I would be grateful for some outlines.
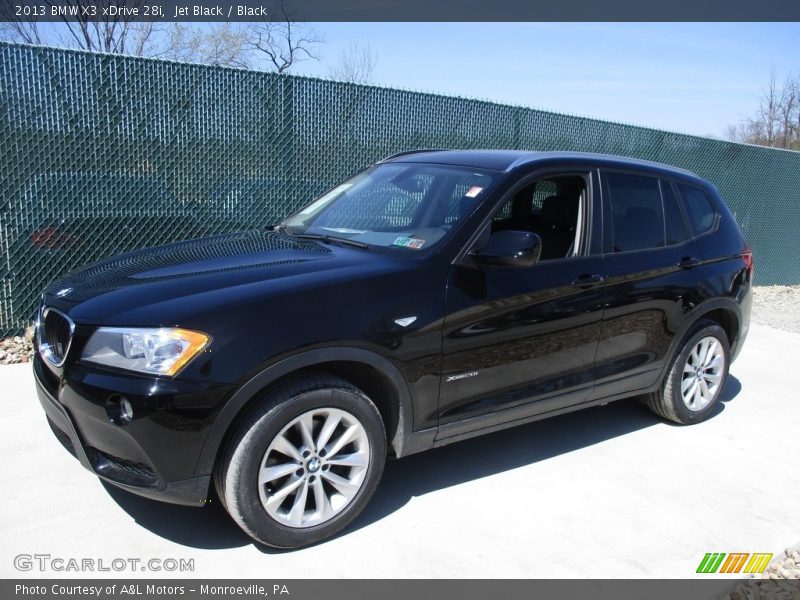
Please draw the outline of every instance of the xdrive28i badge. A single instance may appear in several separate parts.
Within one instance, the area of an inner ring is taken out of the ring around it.
[[[472,372],[463,373],[449,376],[446,378],[446,382],[451,382],[460,380],[477,376],[479,372],[477,371],[470,371]]]

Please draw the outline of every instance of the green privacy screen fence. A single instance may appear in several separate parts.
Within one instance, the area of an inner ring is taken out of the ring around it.
[[[552,149],[620,154],[684,167],[715,183],[736,215],[757,255],[757,280],[762,284],[800,282],[800,153],[766,149],[487,102],[230,69],[4,44],[0,44],[0,249],[0,337],[19,331],[30,319],[42,287],[59,274],[93,260],[130,249],[219,232],[228,232],[272,224],[339,180],[392,152],[421,147]]]

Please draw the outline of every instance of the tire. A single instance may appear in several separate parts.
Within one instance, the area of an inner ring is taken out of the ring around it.
[[[386,459],[386,434],[379,410],[363,392],[340,378],[321,374],[296,380],[273,391],[247,414],[226,444],[214,474],[215,485],[222,503],[235,522],[256,541],[272,547],[286,549],[310,545],[332,537],[353,521],[368,503],[380,480]]]
[[[660,390],[646,396],[646,401],[651,410],[662,417],[680,424],[692,424],[704,421],[714,413],[727,381],[730,362],[730,352],[729,343],[726,333],[716,322],[703,319],[691,328],[675,355]],[[702,344],[708,340],[706,363],[702,362]],[[707,368],[702,365],[715,362],[714,368]],[[705,388],[701,385],[704,380]]]

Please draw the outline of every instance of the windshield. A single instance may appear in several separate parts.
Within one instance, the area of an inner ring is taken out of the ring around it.
[[[489,172],[455,166],[402,163],[386,163],[366,170],[322,196],[302,210],[281,224],[289,234],[304,234],[346,238],[355,242],[409,252],[431,249],[439,243],[457,222],[471,214],[481,201],[495,180],[496,174]]]

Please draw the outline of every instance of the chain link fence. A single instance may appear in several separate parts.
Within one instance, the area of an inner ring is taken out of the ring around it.
[[[275,223],[345,177],[387,155],[411,148],[498,148],[587,151],[637,157],[686,168],[713,182],[731,207],[756,254],[758,283],[800,283],[800,153],[762,148],[488,102],[265,73],[0,43],[0,338],[20,331],[30,320],[42,288],[52,279],[75,267],[122,251],[210,234],[264,227]]]

